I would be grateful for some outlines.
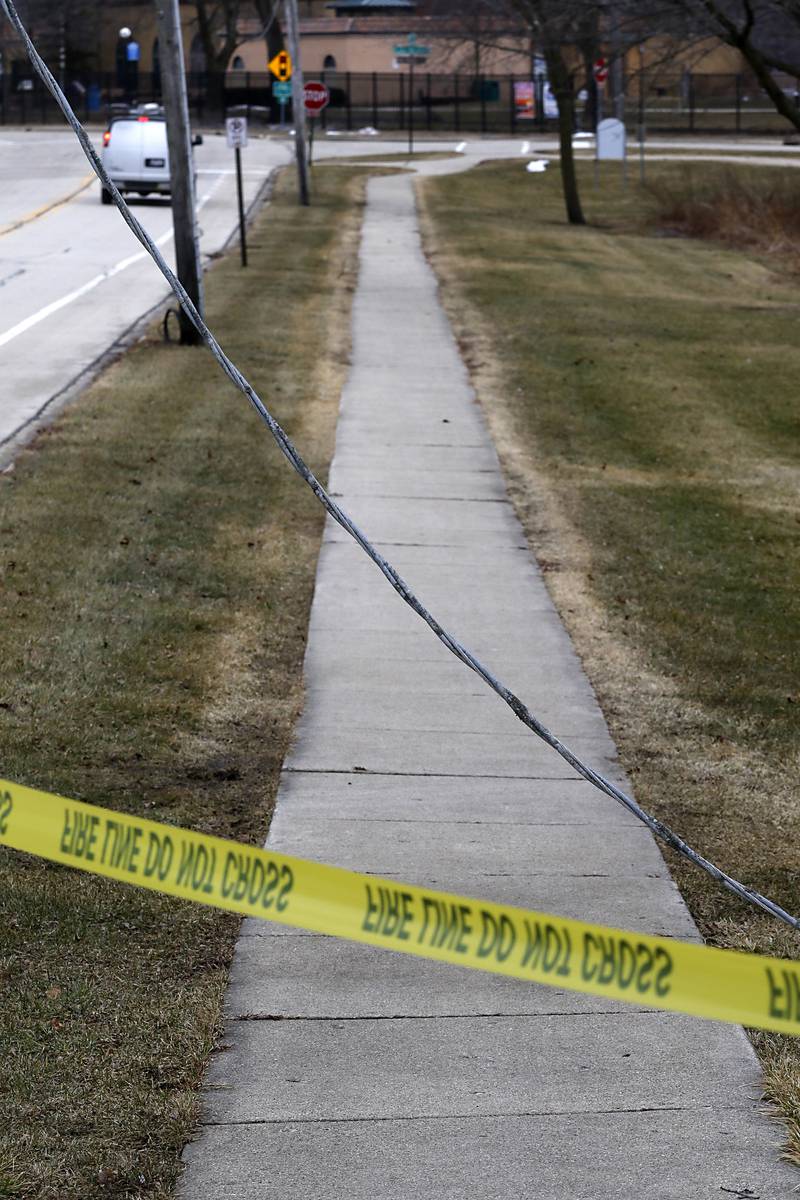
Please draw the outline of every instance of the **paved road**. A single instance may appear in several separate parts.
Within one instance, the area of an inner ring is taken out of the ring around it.
[[[68,384],[106,351],[132,324],[165,296],[168,288],[115,209],[99,204],[99,183],[88,181],[89,167],[71,132],[4,132],[0,137],[0,359],[3,371],[3,399],[0,408],[0,447],[31,421]],[[236,205],[232,155],[222,138],[210,135],[196,153],[202,252],[207,255],[219,250],[236,226]],[[244,199],[249,203],[274,166],[287,162],[290,147],[284,142],[254,139],[247,151]],[[172,217],[167,199],[134,200],[135,212],[172,261]]]

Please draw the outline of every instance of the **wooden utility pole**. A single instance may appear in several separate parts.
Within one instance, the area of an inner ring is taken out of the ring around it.
[[[162,91],[166,117],[171,183],[171,197],[176,255],[177,275],[197,309],[203,316],[203,286],[196,218],[194,176],[179,6],[179,0],[155,0],[158,20]],[[200,344],[201,337],[181,307],[179,313],[181,344]]]
[[[295,148],[298,176],[299,202],[303,205],[310,204],[306,141],[306,115],[304,101],[304,82],[300,54],[297,0],[285,0],[284,6],[286,38],[292,63],[292,88],[293,120],[295,132]]]

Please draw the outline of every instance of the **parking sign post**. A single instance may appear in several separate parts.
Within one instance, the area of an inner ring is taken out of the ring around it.
[[[236,116],[226,118],[226,134],[228,146],[235,150],[235,158],[239,222],[241,261],[242,267],[247,267],[247,254],[241,159],[241,149],[247,145],[247,118]]]

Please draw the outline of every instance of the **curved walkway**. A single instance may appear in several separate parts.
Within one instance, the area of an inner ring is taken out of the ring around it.
[[[236,952],[223,1045],[211,1064],[201,1136],[186,1152],[183,1200],[375,1200],[523,1200],[724,1200],[724,1196],[788,1198],[799,1177],[778,1159],[782,1129],[759,1113],[759,1068],[742,1031],[731,1027],[612,1003],[247,921]],[[650,834],[619,807],[578,779],[422,627],[343,531],[329,524],[320,559],[306,661],[307,704],[283,778],[269,842],[280,850],[436,887],[682,938],[698,935]],[[354,315],[353,363],[343,402],[331,487],[441,619],[521,694],[546,723],[602,770],[624,780],[600,710],[552,605],[505,493],[498,462],[420,248],[411,180],[396,176],[371,181]]]

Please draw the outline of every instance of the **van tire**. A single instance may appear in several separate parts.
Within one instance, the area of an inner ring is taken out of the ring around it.
[[[108,205],[112,204],[112,198],[111,194],[109,190],[101,186],[101,204]]]

